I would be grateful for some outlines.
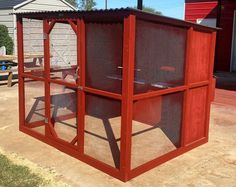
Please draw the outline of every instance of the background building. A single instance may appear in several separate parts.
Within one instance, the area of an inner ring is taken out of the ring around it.
[[[218,71],[236,71],[236,0],[185,0],[185,20],[194,22],[205,25],[210,26],[222,28],[222,30],[218,32],[216,51],[215,70]]]
[[[17,39],[16,38],[16,16],[11,13],[20,12],[46,11],[67,10],[73,10],[77,9],[65,1],[63,0],[1,0],[0,3],[0,24],[5,25],[8,27],[9,34],[12,38],[14,42],[15,49],[14,50],[16,54],[16,47],[17,49],[16,43]],[[31,29],[27,31],[34,34],[34,37],[37,33],[38,32],[42,32],[38,30],[37,24],[35,24],[33,29],[33,24],[29,24],[30,20],[25,20],[24,23],[25,24],[31,25]],[[32,44],[26,42],[26,44],[30,45]],[[28,40],[30,37],[29,35]]]

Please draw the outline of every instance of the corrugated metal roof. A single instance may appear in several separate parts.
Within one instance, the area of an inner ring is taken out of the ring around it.
[[[126,8],[120,8],[104,9],[100,9],[84,10],[62,10],[42,11],[44,10],[40,11],[35,11],[29,12],[31,11],[24,12],[14,13],[17,14],[30,14],[45,13],[45,14],[50,13],[80,13],[99,12],[103,13],[101,12],[115,12],[126,11],[135,10],[137,9],[133,9],[128,7]]]
[[[153,21],[163,22],[164,23],[181,27],[193,27],[210,31],[218,29],[216,28],[212,28],[190,22],[186,22],[186,21],[155,14],[148,12],[143,11],[132,8],[126,7],[128,8],[104,9],[96,9],[87,11],[81,10],[76,11],[72,10],[47,11],[29,12],[25,12],[13,13],[15,14],[23,17],[35,19],[52,18],[56,17],[54,18],[61,17],[59,18],[78,17],[83,17],[86,19],[93,17],[93,21],[95,21],[99,19],[109,19],[109,21],[111,21],[118,18],[119,17],[123,17],[131,14],[135,15],[139,18],[148,20]]]
[[[24,2],[25,1],[27,0],[0,0],[0,9],[11,9],[15,6]]]

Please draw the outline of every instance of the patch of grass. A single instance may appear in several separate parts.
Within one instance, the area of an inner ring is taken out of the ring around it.
[[[1,154],[0,155],[0,186],[3,187],[36,187],[41,186],[44,182],[44,181],[41,177],[37,175],[32,173],[28,167],[17,165],[15,164],[11,161],[5,156]]]

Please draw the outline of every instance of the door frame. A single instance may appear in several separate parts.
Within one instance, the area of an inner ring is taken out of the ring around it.
[[[231,55],[230,68],[230,72],[233,72],[233,58],[234,46],[235,41],[236,42],[235,38],[234,34],[235,35],[236,30],[235,26],[236,28],[236,10],[234,10],[233,23],[232,35],[231,50]]]

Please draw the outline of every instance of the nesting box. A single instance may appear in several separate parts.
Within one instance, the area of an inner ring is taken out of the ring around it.
[[[72,11],[25,13],[17,13],[17,20],[19,79],[19,90],[20,130],[106,173],[123,181],[129,180],[171,159],[207,142],[208,138],[210,107],[212,94],[213,69],[216,29],[127,8],[123,9],[87,11],[76,12]]]

